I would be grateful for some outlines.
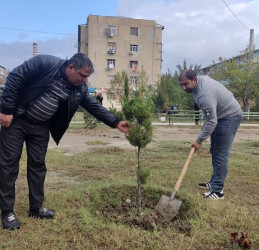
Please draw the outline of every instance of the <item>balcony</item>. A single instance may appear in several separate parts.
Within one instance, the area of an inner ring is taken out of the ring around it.
[[[112,70],[112,68],[113,70],[115,66],[113,65],[115,64],[109,64],[107,68],[105,69],[108,71]]]
[[[139,71],[138,70],[138,68],[139,67],[136,66],[132,67],[132,71],[135,72]]]
[[[115,52],[115,49],[108,49],[107,52],[109,54],[115,54],[116,50]]]

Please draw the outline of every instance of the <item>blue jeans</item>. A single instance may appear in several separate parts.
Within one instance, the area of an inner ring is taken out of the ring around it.
[[[212,160],[213,172],[211,179],[211,185],[210,192],[221,192],[224,187],[224,182],[226,178],[228,171],[228,161],[233,142],[236,132],[239,127],[242,120],[242,115],[236,115],[238,116],[228,117],[219,120],[213,132],[210,137],[211,141],[211,145],[210,152],[212,156]]]

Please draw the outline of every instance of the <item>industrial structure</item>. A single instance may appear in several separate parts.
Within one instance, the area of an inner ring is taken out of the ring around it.
[[[34,42],[33,45],[33,56],[36,56],[37,54],[37,43]]]
[[[89,15],[87,19],[87,23],[78,26],[78,52],[86,53],[94,64],[95,72],[89,79],[89,88],[97,93],[102,93],[103,97],[103,105],[108,107],[112,104],[116,107],[120,108],[120,103],[117,103],[114,95],[107,95],[106,91],[111,81],[116,73],[120,73],[125,70],[129,78],[130,87],[134,88],[138,77],[139,72],[143,69],[146,73],[149,85],[153,85],[159,80],[161,75],[162,53],[162,31],[164,27],[156,23],[156,21],[150,20],[135,19],[122,17],[110,17],[93,15]]]

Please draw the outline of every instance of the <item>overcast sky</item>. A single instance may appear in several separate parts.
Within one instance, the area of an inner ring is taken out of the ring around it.
[[[162,42],[163,42],[163,59],[162,70],[164,74],[167,70],[176,71],[176,65],[181,64],[185,58],[188,64],[199,64],[203,67],[210,65],[214,61],[218,62],[218,57],[229,58],[237,55],[247,47],[249,42],[250,29],[254,29],[254,43],[257,50],[259,46],[259,0],[129,0],[100,0],[96,1],[82,0],[69,1],[65,0],[13,0],[1,2],[0,27],[0,65],[11,70],[32,56],[32,45],[35,41],[38,45],[38,54],[50,54],[64,58],[68,58],[77,52],[77,29],[79,24],[85,24],[88,15],[120,16],[150,20],[154,20],[159,24],[164,26]]]

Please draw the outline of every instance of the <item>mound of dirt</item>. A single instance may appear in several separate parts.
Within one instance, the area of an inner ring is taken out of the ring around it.
[[[138,215],[136,196],[136,187],[132,186],[112,186],[98,191],[98,202],[93,198],[89,204],[92,204],[99,209],[94,211],[94,215],[104,220],[113,221],[113,222],[127,225],[131,227],[137,227],[149,231],[158,230],[158,231],[168,227],[172,227],[183,233],[189,234],[191,228],[191,224],[188,220],[188,217],[194,212],[190,211],[194,209],[190,199],[186,198],[180,198],[183,202],[180,208],[178,215],[168,222],[160,214],[155,211],[155,208],[160,198],[164,192],[162,191],[149,188],[142,188],[141,215]],[[97,196],[93,193],[93,197]],[[169,193],[165,195],[170,195]]]

